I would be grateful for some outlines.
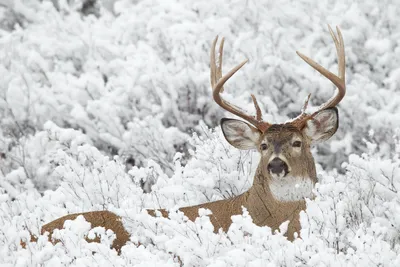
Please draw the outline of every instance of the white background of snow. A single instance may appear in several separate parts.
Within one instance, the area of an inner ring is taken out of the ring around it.
[[[187,266],[400,266],[400,149],[397,129],[400,125],[399,107],[400,61],[400,3],[393,1],[259,1],[157,1],[105,1],[98,17],[80,15],[81,1],[59,1],[59,11],[55,10],[50,1],[4,1],[0,2],[1,29],[0,34],[0,152],[6,156],[0,158],[0,263],[12,266],[83,266],[179,266],[178,257]],[[165,207],[170,209],[221,199],[239,194],[250,186],[258,157],[255,152],[242,152],[229,146],[216,126],[224,112],[212,102],[209,84],[209,53],[211,42],[217,34],[226,37],[224,64],[225,70],[246,58],[251,60],[226,86],[226,98],[252,112],[250,93],[256,94],[268,121],[282,122],[296,115],[308,93],[312,93],[311,105],[317,106],[331,95],[333,86],[303,62],[294,52],[299,49],[333,71],[337,70],[335,49],[327,30],[327,23],[340,26],[345,40],[347,60],[347,95],[340,105],[340,129],[333,139],[314,149],[318,165],[319,184],[316,189],[316,200],[309,201],[306,213],[302,214],[302,238],[290,243],[281,234],[271,235],[270,228],[254,226],[248,214],[233,217],[234,223],[228,233],[214,233],[205,211],[195,223],[185,221],[181,214],[172,213],[171,220],[149,217],[141,209]],[[121,256],[108,249],[114,234],[100,229],[91,230],[102,235],[102,244],[88,243],[81,237],[88,233],[89,225],[80,217],[57,233],[65,244],[51,245],[44,236],[23,250],[18,242],[29,237],[28,229],[37,234],[43,224],[68,213],[108,209],[122,216],[134,239],[123,250]],[[140,181],[155,182],[152,193],[146,195],[140,187]],[[124,162],[130,155],[138,164],[126,174]],[[12,29],[5,27],[16,19],[17,23]]]

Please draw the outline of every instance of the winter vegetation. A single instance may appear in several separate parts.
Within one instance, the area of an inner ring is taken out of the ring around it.
[[[256,1],[96,0],[0,0],[0,266],[181,266],[400,266],[400,19],[400,2],[388,0]],[[333,85],[300,59],[294,51],[299,50],[335,73],[337,69],[336,52],[326,25],[340,25],[344,38],[347,61],[347,94],[339,106],[340,122],[339,130],[331,140],[313,148],[319,181],[315,189],[315,199],[307,201],[307,208],[301,215],[301,237],[290,243],[284,236],[287,227],[284,223],[275,234],[268,228],[255,225],[245,208],[242,215],[235,216],[228,232],[214,233],[206,210],[199,210],[200,216],[195,222],[188,221],[177,208],[236,196],[250,188],[259,157],[256,151],[239,151],[226,143],[219,126],[220,117],[233,117],[212,101],[209,76],[210,46],[216,35],[225,36],[224,70],[229,69],[246,58],[250,62],[228,82],[224,97],[250,112],[255,112],[250,94],[256,95],[267,121],[284,122],[298,115],[305,98],[311,93],[310,105],[315,108],[332,95]],[[100,227],[90,230],[90,224],[81,217],[65,223],[65,228],[54,233],[63,242],[53,245],[40,231],[41,225],[67,214],[95,210],[108,210],[120,215],[132,238],[119,255],[109,248],[116,234]],[[166,208],[171,211],[170,219],[148,216],[144,208]],[[30,232],[39,235],[38,241],[21,248],[20,241],[30,241]],[[101,235],[101,243],[88,243],[83,237],[93,238]]]

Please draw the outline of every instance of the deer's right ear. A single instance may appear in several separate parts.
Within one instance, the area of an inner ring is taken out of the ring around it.
[[[261,135],[261,132],[256,128],[252,126],[245,122],[238,120],[234,119],[230,119],[223,118],[221,121],[221,127],[224,135],[227,141],[233,146],[239,149],[245,150],[249,149],[256,148],[258,142]]]

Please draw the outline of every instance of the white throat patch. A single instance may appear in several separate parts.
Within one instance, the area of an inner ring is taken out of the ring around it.
[[[274,175],[269,183],[269,187],[271,192],[273,196],[276,200],[285,202],[302,200],[305,198],[312,198],[313,194],[312,191],[314,187],[314,183],[311,179],[307,178],[289,176],[285,177],[278,177]]]

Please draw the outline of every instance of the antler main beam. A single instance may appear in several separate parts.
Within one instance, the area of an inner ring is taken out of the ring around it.
[[[222,62],[223,52],[224,38],[222,38],[220,43],[219,50],[219,61],[217,66],[215,59],[217,57],[215,56],[216,44],[218,40],[218,35],[214,40],[212,46],[210,58],[210,74],[211,86],[213,90],[213,97],[215,102],[223,108],[229,112],[235,115],[240,117],[249,122],[259,129],[260,131],[264,132],[268,129],[271,124],[267,123],[262,120],[262,115],[261,110],[254,95],[251,95],[256,111],[256,117],[248,114],[240,108],[228,102],[222,98],[220,94],[224,89],[223,87],[226,81],[230,78],[241,68],[249,61],[247,59],[242,62],[235,67],[222,77]]]
[[[317,111],[311,114],[305,114],[305,108],[303,108],[302,114],[292,121],[291,123],[297,127],[302,128],[307,120],[312,118],[319,112],[325,109],[331,108],[336,106],[343,98],[346,92],[345,77],[345,56],[344,43],[342,35],[340,29],[336,26],[337,33],[337,37],[330,26],[328,25],[330,33],[335,44],[338,60],[338,75],[334,74],[323,67],[310,58],[297,51],[296,52],[303,60],[320,73],[331,81],[338,89],[332,97],[325,103],[320,106]]]

